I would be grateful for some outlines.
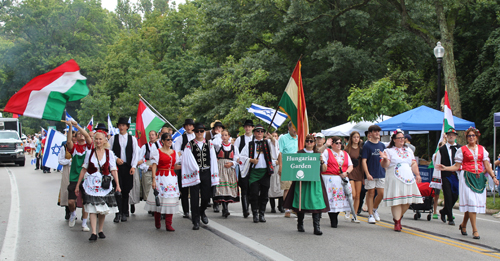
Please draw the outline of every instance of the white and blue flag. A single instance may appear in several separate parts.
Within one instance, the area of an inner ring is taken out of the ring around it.
[[[185,131],[186,130],[182,127],[181,129],[177,129],[179,130],[173,134],[172,139],[175,141],[176,138],[182,135]]]
[[[56,169],[61,170],[62,168],[58,161],[58,157],[60,153],[65,153],[65,149],[62,144],[67,140],[67,137],[63,134],[53,129],[48,129],[46,140],[44,146],[44,152],[42,162],[42,166],[48,167],[52,169]]]
[[[112,123],[110,117],[108,113],[108,128],[109,132],[108,133],[112,136],[118,134],[119,134],[119,132],[118,128],[115,128]]]
[[[72,118],[66,110],[66,115],[65,117],[66,121],[75,121],[73,117]],[[73,126],[73,131],[75,131],[75,132],[79,130],[77,128]],[[69,131],[69,126],[67,125],[65,129],[65,131]],[[81,127],[79,124],[77,125]]]
[[[252,103],[251,107],[247,108],[248,112],[252,113],[258,118],[269,124],[271,121],[276,111],[276,110],[256,104]],[[286,120],[287,116],[286,114],[278,111],[274,119],[272,126],[276,129],[278,129],[283,123]]]

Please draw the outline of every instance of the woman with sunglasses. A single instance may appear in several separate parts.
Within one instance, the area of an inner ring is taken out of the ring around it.
[[[476,224],[476,219],[477,213],[485,213],[486,201],[486,180],[485,171],[493,178],[495,185],[500,184],[496,178],[490,164],[489,154],[484,147],[478,144],[478,139],[481,134],[476,128],[470,127],[465,133],[468,144],[458,149],[455,155],[455,165],[447,167],[442,164],[436,165],[436,169],[443,171],[459,171],[459,210],[465,214],[462,222],[459,226],[462,235],[467,235],[466,228],[469,219],[470,219],[473,231],[473,239],[480,239]]]
[[[326,190],[328,196],[329,212],[331,227],[336,228],[338,224],[338,216],[339,212],[350,212],[350,206],[342,185],[342,178],[348,179],[348,175],[353,170],[353,165],[350,157],[348,153],[341,150],[342,142],[339,137],[332,137],[333,144],[332,145],[332,149],[327,149],[322,153],[323,160],[321,163],[322,169],[324,164],[326,166],[326,170],[322,171],[321,174]],[[348,183],[349,190],[351,190],[351,185]]]
[[[176,152],[171,148],[172,144],[172,136],[168,133],[163,133],[161,137],[161,142],[165,145],[157,150],[153,149],[150,153],[150,158],[152,165],[152,188],[149,193],[144,210],[154,212],[155,226],[157,229],[161,229],[161,215],[165,214],[165,225],[167,231],[175,231],[172,225],[173,214],[178,211],[178,200],[180,196],[177,177],[174,171],[176,169],[180,169],[181,165],[176,165]],[[157,206],[156,201],[157,196],[159,199],[160,206]]]
[[[386,150],[380,152],[381,166],[387,169],[383,201],[385,205],[390,206],[394,222],[394,230],[400,232],[402,228],[401,223],[401,219],[412,203],[423,203],[422,197],[418,188],[417,183],[421,183],[421,179],[416,161],[412,150],[405,145],[405,141],[404,132],[398,128],[393,134],[389,145]]]
[[[320,218],[322,212],[328,212],[329,209],[328,198],[323,180],[321,178],[320,181],[302,181],[301,207],[301,211],[299,211],[299,188],[297,188],[298,183],[294,181],[286,198],[284,206],[288,209],[293,209],[297,214],[298,219],[297,222],[297,230],[300,232],[305,232],[303,224],[305,213],[312,213],[313,225],[315,235],[321,235],[323,234],[320,228]],[[310,134],[305,137],[305,147],[297,153],[319,153],[317,149],[314,136]],[[321,156],[319,160],[323,161],[323,156]]]

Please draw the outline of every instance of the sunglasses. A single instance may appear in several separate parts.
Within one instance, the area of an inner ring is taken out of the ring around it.
[[[397,139],[402,140],[406,138],[402,137],[397,137],[394,139]]]
[[[336,142],[333,144],[341,145],[343,143],[341,142]]]
[[[174,139],[166,139],[163,141],[172,141]]]
[[[309,143],[313,143],[316,141],[312,140],[307,140],[304,142]]]
[[[202,133],[206,131],[202,129],[194,131],[196,133]]]
[[[474,137],[476,137],[476,135],[467,135],[467,138]]]
[[[255,130],[255,132],[257,132],[262,133],[266,131],[264,130]]]

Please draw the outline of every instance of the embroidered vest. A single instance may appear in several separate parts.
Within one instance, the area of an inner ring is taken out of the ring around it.
[[[484,150],[483,146],[479,145],[478,146],[478,152],[477,167],[478,171],[476,172],[475,165],[474,156],[471,152],[467,147],[466,145],[465,145],[461,147],[463,155],[462,169],[469,172],[473,173],[482,173],[483,171],[483,162]]]
[[[109,155],[109,150],[105,148],[105,152],[106,160],[105,164],[101,166],[101,174],[104,175],[108,175],[110,174]],[[88,167],[87,170],[88,173],[91,174],[95,173],[99,171],[99,167],[94,165],[92,161],[91,162],[92,157],[94,154],[95,150],[91,150],[90,154]],[[97,161],[97,157],[96,155],[96,159]]]
[[[208,143],[206,141],[203,145],[201,150],[196,141],[196,139],[194,139],[189,142],[192,150],[193,155],[197,163],[200,168],[209,168],[210,166],[210,147]]]
[[[234,145],[231,145],[231,150],[227,151],[225,149],[224,151],[223,144],[217,152],[216,152],[218,160],[219,159],[226,159],[233,160],[234,156]]]
[[[132,144],[133,146],[132,136],[131,136],[127,134],[128,140],[127,139],[127,144],[125,149],[125,153],[126,157],[125,161],[130,165],[132,160],[132,155],[133,151]],[[112,151],[115,153],[116,157],[120,157],[121,153],[121,147],[119,141],[119,134],[118,134],[114,136],[114,141]]]
[[[339,164],[336,159],[333,153],[330,149],[327,149],[328,153],[329,157],[328,155],[327,169],[326,171],[321,173],[323,175],[339,175],[340,173]],[[344,161],[342,165],[342,169],[343,171],[347,170],[348,166],[348,156],[347,152],[343,151],[340,152],[345,154],[344,155]]]
[[[262,152],[264,155],[267,167],[267,171],[268,175],[272,175],[274,172],[274,168],[273,168],[269,145],[267,141],[268,140],[262,140]],[[253,140],[248,144],[249,148],[249,158],[254,158],[255,156],[255,146],[256,141]],[[253,163],[250,167],[250,169],[254,168],[254,167]]]

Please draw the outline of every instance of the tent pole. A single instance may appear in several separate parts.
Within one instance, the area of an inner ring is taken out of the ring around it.
[[[427,154],[430,159],[431,159],[430,162],[432,159],[432,158],[430,154],[430,146],[429,148],[430,144],[430,138],[429,134],[430,132],[427,133],[428,138],[428,142],[427,146],[428,144],[427,152],[428,152]]]
[[[495,117],[495,113],[493,116],[494,138],[494,142],[493,147],[494,148],[493,161],[494,163],[496,156],[497,158],[496,151],[496,134]],[[495,200],[496,192],[495,193],[496,188],[494,186],[493,195],[493,204],[495,204]],[[495,170],[495,166],[493,163],[493,167]],[[495,171],[494,172],[495,174]]]

